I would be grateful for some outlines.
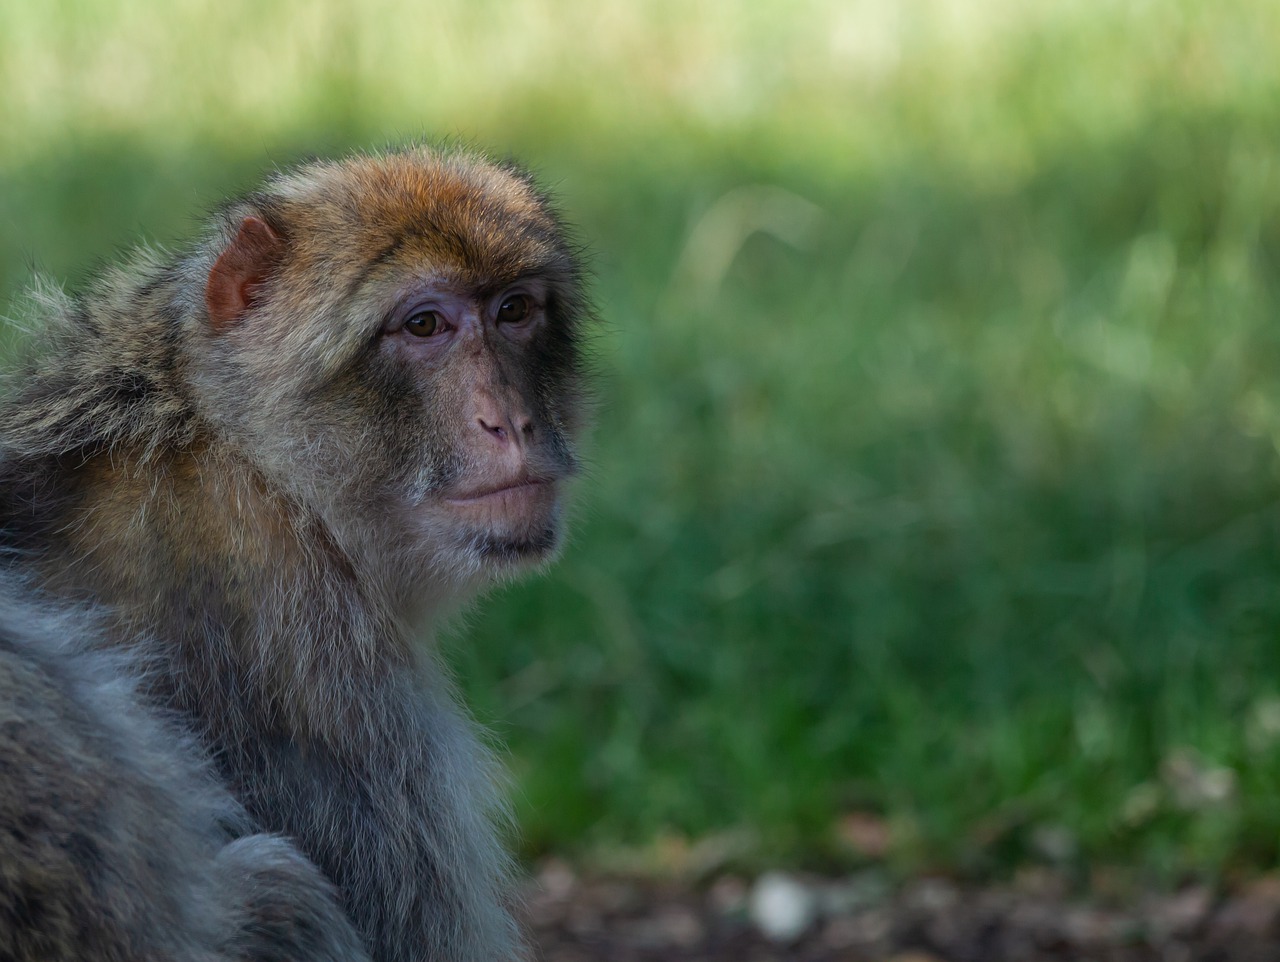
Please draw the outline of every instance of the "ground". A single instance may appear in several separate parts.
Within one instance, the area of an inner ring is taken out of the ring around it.
[[[1138,896],[1128,905],[1067,894],[1067,883],[1049,873],[1030,873],[1013,882],[986,887],[960,885],[943,879],[923,879],[886,890],[873,876],[795,880],[811,894],[811,923],[793,940],[770,940],[760,931],[755,887],[731,875],[700,885],[618,878],[580,878],[559,861],[545,864],[532,885],[527,911],[543,962],[885,962],[1263,962],[1280,959],[1280,876],[1267,876],[1222,894],[1200,884]]]

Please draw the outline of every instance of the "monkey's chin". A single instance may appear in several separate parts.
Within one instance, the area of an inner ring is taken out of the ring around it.
[[[559,546],[560,539],[558,527],[549,527],[544,530],[515,537],[490,533],[484,534],[473,540],[469,547],[486,563],[504,568],[528,564],[535,564],[553,557]]]

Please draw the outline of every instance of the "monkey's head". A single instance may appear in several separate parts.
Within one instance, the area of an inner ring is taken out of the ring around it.
[[[263,191],[229,207],[214,242],[195,269],[206,272],[203,304],[192,304],[198,343],[188,359],[201,411],[264,476],[329,527],[340,547],[394,581],[467,580],[545,559],[559,545],[563,487],[576,468],[573,440],[583,413],[583,378],[578,332],[586,313],[579,261],[557,217],[525,173],[469,154],[418,149],[307,166],[274,178]]]

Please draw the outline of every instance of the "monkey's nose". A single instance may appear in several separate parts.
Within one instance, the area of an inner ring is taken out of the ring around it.
[[[477,423],[484,431],[500,443],[514,442],[521,444],[530,439],[534,432],[533,418],[519,413],[509,417],[493,414],[477,416]]]

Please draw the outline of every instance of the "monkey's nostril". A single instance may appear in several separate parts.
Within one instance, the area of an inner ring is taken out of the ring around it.
[[[508,434],[508,430],[500,424],[491,424],[483,418],[477,418],[477,422],[482,428],[486,432],[490,434],[500,441],[506,441]]]

